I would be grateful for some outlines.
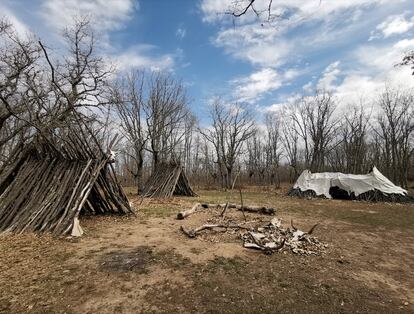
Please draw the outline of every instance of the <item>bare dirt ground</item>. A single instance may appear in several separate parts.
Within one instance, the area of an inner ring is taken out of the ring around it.
[[[230,196],[230,201],[239,202],[239,195],[215,191],[199,191],[200,197],[145,201],[140,207],[138,198],[131,193],[130,199],[138,209],[137,217],[83,217],[80,222],[86,234],[80,238],[54,238],[48,235],[0,235],[0,313],[260,313],[414,313],[414,205],[314,199],[310,200],[285,197],[285,190],[255,189],[243,190],[244,204],[277,207],[277,216],[288,224],[293,217],[296,226],[305,231],[318,222],[314,235],[330,245],[322,256],[298,256],[290,252],[265,255],[260,252],[244,249],[237,234],[214,233],[191,240],[179,231],[180,226],[199,227],[212,215],[211,211],[200,212],[182,221],[174,219],[179,210],[190,208],[196,202],[225,202]],[[242,213],[232,209],[228,214],[241,220]],[[248,214],[248,219],[269,218],[254,214]]]

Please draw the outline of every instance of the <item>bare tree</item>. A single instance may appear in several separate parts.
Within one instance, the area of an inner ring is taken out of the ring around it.
[[[0,27],[0,101],[0,163],[7,163],[10,156],[12,156],[14,151],[20,147],[32,134],[31,130],[35,119],[40,124],[42,116],[37,105],[39,97],[33,91],[37,91],[38,82],[36,79],[39,75],[39,48],[31,37],[25,38],[19,37],[15,31],[12,25],[5,20],[1,20]]]
[[[324,92],[318,93],[312,98],[305,108],[306,114],[306,119],[308,120],[309,134],[312,144],[312,150],[311,155],[312,157],[310,166],[311,170],[316,172],[324,170],[326,158],[329,147],[332,143],[339,123],[333,119],[333,114],[335,109],[335,105],[331,94]]]
[[[293,179],[291,176],[291,181],[296,180],[299,174],[299,134],[296,129],[295,123],[289,119],[284,119],[282,126],[282,142],[286,156],[288,164],[293,170]]]
[[[257,130],[246,142],[248,159],[247,160],[247,168],[250,178],[256,178],[260,181],[254,184],[263,184],[265,181],[265,174],[267,169],[266,164],[267,160],[266,149],[265,144],[262,139],[264,134],[261,130]]]
[[[64,113],[80,107],[98,107],[108,103],[108,96],[105,92],[107,89],[107,80],[113,71],[112,67],[108,66],[101,56],[96,53],[96,40],[88,18],[75,18],[73,26],[68,27],[64,30],[63,37],[67,44],[68,52],[63,61],[52,62],[47,48],[39,40],[39,44],[42,49],[47,62],[50,68],[50,75],[51,81],[54,87],[55,96],[57,100],[54,105],[61,109]]]
[[[301,139],[303,143],[304,166],[309,169],[311,161],[311,141],[309,133],[309,124],[307,111],[307,107],[310,105],[304,97],[294,103],[292,107],[286,109],[289,114],[289,118],[293,123],[288,126],[290,129],[285,131],[285,143],[288,137],[292,140],[295,138],[296,140]],[[293,136],[292,132],[296,133],[295,137],[291,137]],[[295,154],[298,154],[297,150]],[[287,142],[284,146],[286,147]]]
[[[277,112],[270,112],[265,115],[266,135],[266,166],[270,174],[270,184],[276,184],[278,188],[280,184],[280,179],[278,171],[280,165],[280,161],[282,154],[282,142],[281,125],[280,114]]]
[[[346,116],[342,124],[341,129],[341,146],[343,146],[345,163],[344,171],[348,173],[366,173],[372,165],[368,165],[367,160],[367,135],[370,116],[365,113],[362,103],[359,107],[354,107],[353,112]]]
[[[217,163],[222,179],[222,183],[223,187],[230,188],[232,184],[233,172],[236,161],[240,154],[245,141],[252,137],[256,130],[255,122],[250,111],[238,104],[231,106],[224,103],[219,99],[216,99],[211,108],[210,113],[210,117],[212,121],[212,125],[210,129],[200,130],[203,135],[215,148]]]
[[[338,121],[334,120],[333,115],[335,109],[335,105],[331,94],[323,91],[317,92],[315,96],[303,98],[292,112],[291,117],[294,123],[297,135],[302,139],[304,146],[305,162],[305,166],[310,168],[313,172],[323,171],[325,164],[329,147],[332,143],[338,126]]]
[[[402,60],[397,66],[409,66],[413,72],[412,73],[413,77],[414,75],[414,51],[410,51],[404,56]]]
[[[7,28],[0,34],[2,42],[0,65],[0,99],[2,104],[0,112],[0,148],[4,155],[4,145],[12,146],[27,140],[39,133],[46,139],[52,136],[57,136],[70,125],[80,125],[79,119],[90,122],[96,121],[96,114],[85,114],[85,108],[90,106],[97,107],[105,103],[102,97],[105,93],[106,80],[110,73],[107,66],[100,56],[96,53],[93,33],[86,18],[76,21],[73,27],[66,29],[63,37],[67,45],[68,53],[64,56],[59,56],[54,62],[48,48],[40,41],[36,42],[30,35],[20,38],[12,29]],[[8,147],[6,155],[12,155]]]
[[[257,19],[261,26],[268,24],[273,25],[274,23],[283,19],[288,19],[289,15],[284,13],[286,8],[283,4],[281,6],[278,1],[268,0],[228,0],[229,4],[227,8],[223,13],[233,17],[233,24],[235,19],[239,19],[246,15],[247,16],[253,16]],[[307,0],[309,1],[313,1],[321,6],[322,0]]]
[[[224,13],[230,15],[234,18],[239,18],[247,14],[252,13],[258,18],[261,23],[267,22],[268,23],[272,22],[279,18],[282,18],[282,14],[278,11],[274,11],[272,7],[273,3],[273,0],[233,0],[229,5],[227,10]]]
[[[406,188],[408,184],[407,174],[410,160],[414,152],[414,142],[413,138],[414,130],[414,97],[411,91],[400,91],[396,89],[387,88],[382,94],[379,99],[379,105],[382,111],[377,118],[378,126],[376,130],[377,135],[383,140],[383,152],[385,164],[384,165],[387,170],[387,174],[396,182]]]
[[[0,17],[0,34],[3,34],[4,33],[12,27],[12,24],[8,21],[6,17]]]
[[[145,121],[143,111],[145,100],[144,92],[145,76],[144,72],[140,71],[132,71],[120,79],[112,88],[112,100],[115,105],[116,111],[120,120],[120,127],[128,141],[124,152],[133,163],[126,163],[127,170],[132,174],[135,179],[139,193],[143,186],[143,172],[145,147],[148,139],[148,135],[144,127]]]
[[[153,168],[157,167],[159,163],[169,157],[175,158],[174,151],[178,144],[181,142],[184,135],[183,128],[183,124],[188,113],[188,102],[185,89],[181,82],[177,81],[170,74],[158,72],[153,74],[150,81],[149,96],[144,106],[144,111],[146,115],[146,123],[149,139],[149,145],[145,148],[152,154],[153,160]]]
[[[198,159],[199,149],[199,138],[195,136],[195,131],[197,130],[197,126],[198,122],[196,117],[190,112],[188,112],[187,116],[184,122],[184,127],[183,134],[184,132],[183,148],[181,153],[180,151],[180,158],[183,162],[184,167],[189,170],[193,168],[194,162]],[[195,148],[193,151],[193,145],[195,141]]]

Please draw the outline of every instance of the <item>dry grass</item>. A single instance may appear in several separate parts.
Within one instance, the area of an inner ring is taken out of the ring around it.
[[[297,256],[290,253],[267,256],[257,252],[243,249],[236,235],[232,241],[212,242],[201,239],[188,239],[179,230],[180,225],[199,227],[211,213],[205,212],[191,216],[183,221],[174,220],[175,214],[183,208],[190,208],[194,202],[239,202],[239,192],[228,193],[213,190],[199,191],[200,198],[175,198],[168,200],[146,200],[140,205],[140,199],[134,195],[134,189],[129,190],[130,199],[138,209],[138,217],[86,217],[81,222],[86,234],[80,239],[58,239],[45,235],[0,235],[0,313],[73,313],[77,312],[94,313],[276,313],[357,313],[409,313],[414,311],[414,205],[407,205],[328,200],[309,200],[286,197],[283,190],[254,188],[243,190],[244,204],[273,206],[278,209],[277,216],[288,222],[293,219],[296,225],[305,230],[317,222],[321,223],[314,234],[329,245],[327,253],[321,256]],[[242,215],[234,211],[231,215]]]

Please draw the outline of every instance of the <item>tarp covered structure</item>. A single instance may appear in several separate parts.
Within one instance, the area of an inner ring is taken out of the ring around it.
[[[375,201],[407,201],[412,199],[406,190],[394,184],[388,179],[374,166],[371,172],[363,175],[347,174],[336,172],[312,173],[308,170],[304,170],[297,180],[292,189],[290,190],[289,195],[294,196],[307,196],[331,198],[350,199],[361,199]]]

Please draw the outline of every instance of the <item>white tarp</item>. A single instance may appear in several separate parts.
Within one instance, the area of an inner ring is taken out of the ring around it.
[[[335,186],[350,193],[353,192],[357,196],[365,192],[372,190],[378,190],[388,194],[397,194],[406,195],[407,191],[404,189],[395,185],[383,175],[380,172],[375,166],[369,174],[362,175],[346,174],[336,172],[332,173],[327,172],[323,173],[312,173],[308,170],[304,170],[297,180],[293,188],[298,188],[303,192],[307,190],[313,190],[319,196],[323,195],[328,198],[333,198],[329,193],[329,189]]]

